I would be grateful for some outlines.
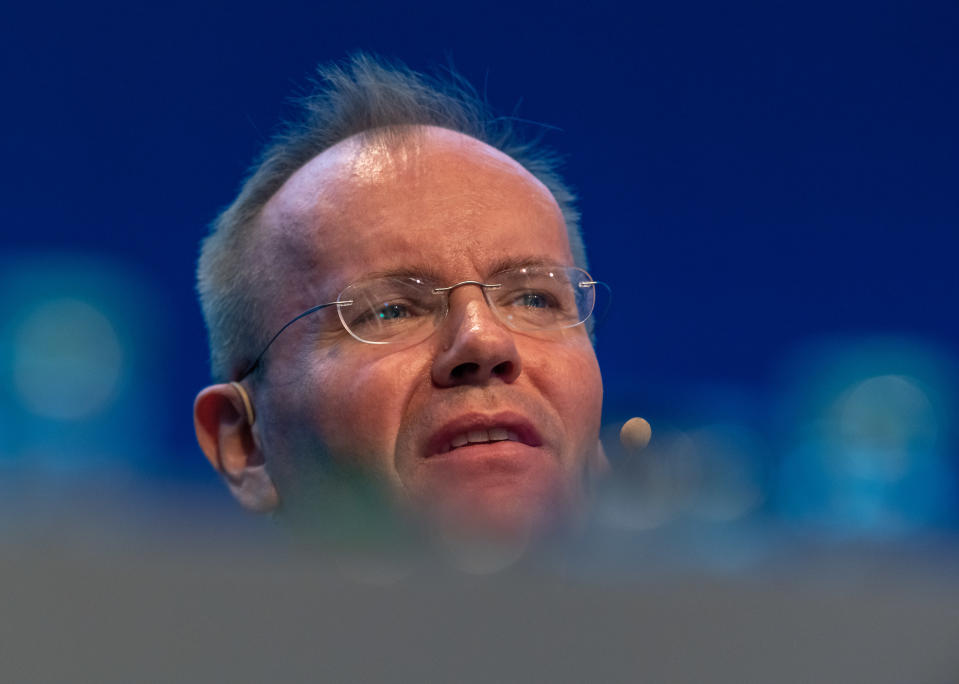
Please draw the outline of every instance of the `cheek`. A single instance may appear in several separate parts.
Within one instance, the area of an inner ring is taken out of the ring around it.
[[[406,358],[403,354],[371,354],[331,354],[307,363],[276,367],[264,392],[258,422],[261,426],[259,435],[270,472],[287,507],[293,509],[324,498],[331,470],[357,469],[394,489],[399,483],[394,461],[396,439],[411,397],[424,372],[421,359]]]
[[[549,353],[540,352],[538,358],[542,360],[529,370],[533,381],[554,407],[562,421],[565,434],[572,451],[567,457],[577,462],[586,456],[586,450],[593,449],[599,433],[603,395],[601,375],[595,353],[586,338],[559,345]]]
[[[306,403],[310,408],[303,419],[313,424],[321,441],[327,446],[331,457],[344,464],[391,475],[393,469],[392,456],[395,450],[395,442],[412,394],[423,376],[422,365],[400,353],[357,354],[345,359],[341,357],[316,363],[309,371],[310,385],[315,388]]]

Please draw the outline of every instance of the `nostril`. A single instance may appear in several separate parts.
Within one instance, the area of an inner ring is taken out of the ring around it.
[[[471,362],[460,364],[454,367],[451,372],[451,376],[456,379],[462,379],[471,376],[476,375],[479,370],[479,364]]]
[[[504,361],[494,367],[492,371],[493,375],[504,377],[510,376],[513,372],[514,363],[510,361]]]

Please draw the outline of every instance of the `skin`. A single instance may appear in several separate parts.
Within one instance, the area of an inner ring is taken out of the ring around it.
[[[557,525],[581,505],[586,469],[604,463],[598,440],[602,394],[598,364],[585,327],[531,334],[509,330],[489,308],[480,288],[468,285],[452,290],[449,315],[431,337],[414,345],[373,345],[357,342],[341,327],[333,306],[295,323],[271,346],[260,374],[244,381],[257,413],[251,427],[232,387],[223,384],[206,388],[197,399],[197,432],[202,447],[244,505],[257,510],[315,510],[339,475],[355,472],[383,489],[393,506],[435,523],[508,536],[541,532]],[[295,173],[263,208],[260,224],[261,251],[279,280],[268,327],[273,330],[312,305],[334,301],[344,286],[378,272],[408,269],[433,273],[442,286],[468,280],[492,282],[507,260],[573,266],[564,221],[550,192],[514,160],[471,137],[428,126],[387,142],[356,135],[323,152]],[[524,441],[477,445],[438,455],[430,445],[438,432],[453,423],[455,429],[507,422],[524,425]]]

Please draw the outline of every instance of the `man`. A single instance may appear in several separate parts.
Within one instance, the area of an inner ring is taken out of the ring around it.
[[[200,392],[195,403],[195,426],[200,446],[243,507],[346,528],[382,499],[390,510],[435,525],[509,538],[544,533],[567,521],[582,506],[588,474],[606,465],[598,437],[603,387],[587,324],[596,288],[588,273],[571,195],[556,174],[552,157],[522,142],[459,84],[436,83],[419,74],[359,54],[344,65],[320,70],[325,83],[304,104],[304,117],[275,139],[232,205],[214,223],[199,261],[198,287],[210,337],[215,383]]]

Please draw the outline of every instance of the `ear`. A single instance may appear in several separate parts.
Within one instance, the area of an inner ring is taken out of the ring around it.
[[[279,498],[274,484],[265,467],[265,460],[253,434],[251,421],[252,413],[248,406],[249,399],[241,394],[245,390],[232,384],[218,384],[206,387],[197,395],[194,406],[194,422],[197,439],[202,450],[210,462],[225,480],[232,494],[243,507],[254,512],[270,512],[278,506]]]

